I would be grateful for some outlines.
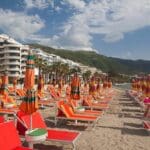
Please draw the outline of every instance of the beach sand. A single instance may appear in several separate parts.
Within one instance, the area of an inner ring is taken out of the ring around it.
[[[87,128],[79,126],[78,127],[74,126],[69,126],[65,123],[57,126],[58,128],[75,130],[81,132],[81,134],[75,144],[76,146],[76,150],[149,150],[150,148],[150,137],[147,132],[143,129],[142,123],[143,113],[137,103],[131,99],[126,96],[125,91],[119,90],[116,89],[117,93],[113,100],[111,101],[110,106],[110,107],[105,113],[99,120],[97,123],[95,128],[93,129],[90,127]],[[71,145],[65,145],[61,143],[45,142],[42,144],[35,144],[35,148],[38,150],[68,150],[72,148]],[[53,118],[54,114],[54,107],[50,107],[41,111],[45,119],[47,120],[46,122],[49,127],[55,127],[52,121],[47,121],[49,120]]]

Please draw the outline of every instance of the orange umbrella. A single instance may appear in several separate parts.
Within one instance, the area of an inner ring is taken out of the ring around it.
[[[6,71],[2,77],[1,76],[2,81],[1,88],[1,94],[4,95],[4,94],[8,94],[8,76]]]
[[[41,96],[43,96],[44,92],[44,80],[42,75],[40,73],[39,77],[38,84],[37,90],[38,88],[38,94]]]
[[[95,82],[95,78],[93,77],[92,77],[89,83],[89,93],[90,95],[95,96],[96,90]]]
[[[0,89],[0,93],[2,97],[1,96],[1,100],[5,103],[14,103],[15,105],[15,101],[9,96],[8,91],[8,79],[7,70],[1,78],[2,81]]]
[[[14,77],[13,82],[13,87],[15,91],[16,89],[16,87],[18,78],[16,77]]]
[[[38,109],[38,105],[35,92],[34,87],[35,80],[34,69],[34,57],[32,53],[30,52],[32,51],[30,51],[27,57],[26,71],[25,76],[25,81],[24,86],[26,90],[26,95],[23,100],[21,104],[20,105],[20,110],[24,112],[26,114],[31,114],[37,110]]]
[[[78,73],[74,74],[74,77],[72,78],[71,85],[71,91],[70,95],[72,99],[76,100],[80,100],[80,79],[77,74]]]

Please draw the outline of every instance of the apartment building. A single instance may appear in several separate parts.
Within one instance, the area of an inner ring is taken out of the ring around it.
[[[24,76],[26,64],[26,58],[28,53],[29,47],[18,42],[6,35],[1,34],[0,37],[0,75],[7,71],[7,73],[10,79],[14,77],[16,77],[23,78]]]
[[[49,54],[45,52],[40,49],[34,49],[32,50],[35,55],[41,58],[46,61],[47,61],[48,64],[51,65],[55,62],[60,62],[66,64],[68,64],[70,68],[75,67],[79,67],[79,64],[68,59],[64,59],[57,55],[53,54]]]

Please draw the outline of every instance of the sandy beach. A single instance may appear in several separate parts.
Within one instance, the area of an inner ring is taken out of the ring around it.
[[[143,113],[137,103],[128,97],[126,96],[125,91],[121,90],[117,90],[117,93],[113,100],[110,103],[110,107],[105,113],[99,120],[96,125],[97,126],[93,129],[90,127],[87,128],[82,126],[75,127],[77,126],[69,126],[65,124],[67,123],[57,125],[58,128],[74,130],[81,132],[81,134],[75,144],[76,146],[76,150],[131,150],[149,150],[150,144],[150,138],[147,132],[143,129],[142,124]],[[71,145],[65,145],[60,143],[44,142],[44,144],[36,144],[35,147],[38,150],[67,150],[72,149]],[[41,111],[44,117],[47,121],[46,122],[49,127],[55,127],[51,120],[49,119],[52,119],[54,115],[54,107],[53,107],[45,109]]]

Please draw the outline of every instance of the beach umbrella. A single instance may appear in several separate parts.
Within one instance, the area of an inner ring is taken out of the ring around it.
[[[71,87],[70,96],[71,100],[74,100],[76,104],[76,106],[80,106],[82,102],[81,103],[80,94],[80,79],[77,74],[78,73],[74,73],[74,77],[73,75],[71,82]]]
[[[13,80],[13,87],[15,91],[16,89],[16,87],[18,78],[16,77],[14,77]]]
[[[26,90],[26,94],[24,98],[23,99],[22,104],[21,102],[19,109],[20,107],[20,110],[26,114],[29,114],[31,117],[31,130],[32,128],[32,113],[33,113],[38,109],[38,105],[36,95],[34,88],[35,79],[34,70],[34,57],[31,51],[29,51],[29,53],[27,57],[26,70],[25,75],[24,86]]]
[[[0,87],[1,89],[2,81],[1,76],[0,78]]]
[[[89,94],[93,96],[95,96],[96,91],[95,80],[94,76],[93,76],[90,81],[89,84]]]
[[[80,100],[80,79],[77,74],[76,72],[72,78],[71,83],[71,91],[70,95],[73,100]]]
[[[42,93],[44,89],[44,79],[41,73],[39,76],[38,83],[38,87],[37,88],[39,93]]]
[[[15,102],[13,98],[9,96],[8,91],[8,74],[6,70],[1,78],[2,82],[0,89],[1,99],[3,102],[3,103],[7,104],[5,103],[12,103],[13,106],[15,103]]]
[[[8,77],[7,72],[6,70],[1,78],[2,82],[1,84],[0,93],[3,95],[7,95],[8,93]]]

